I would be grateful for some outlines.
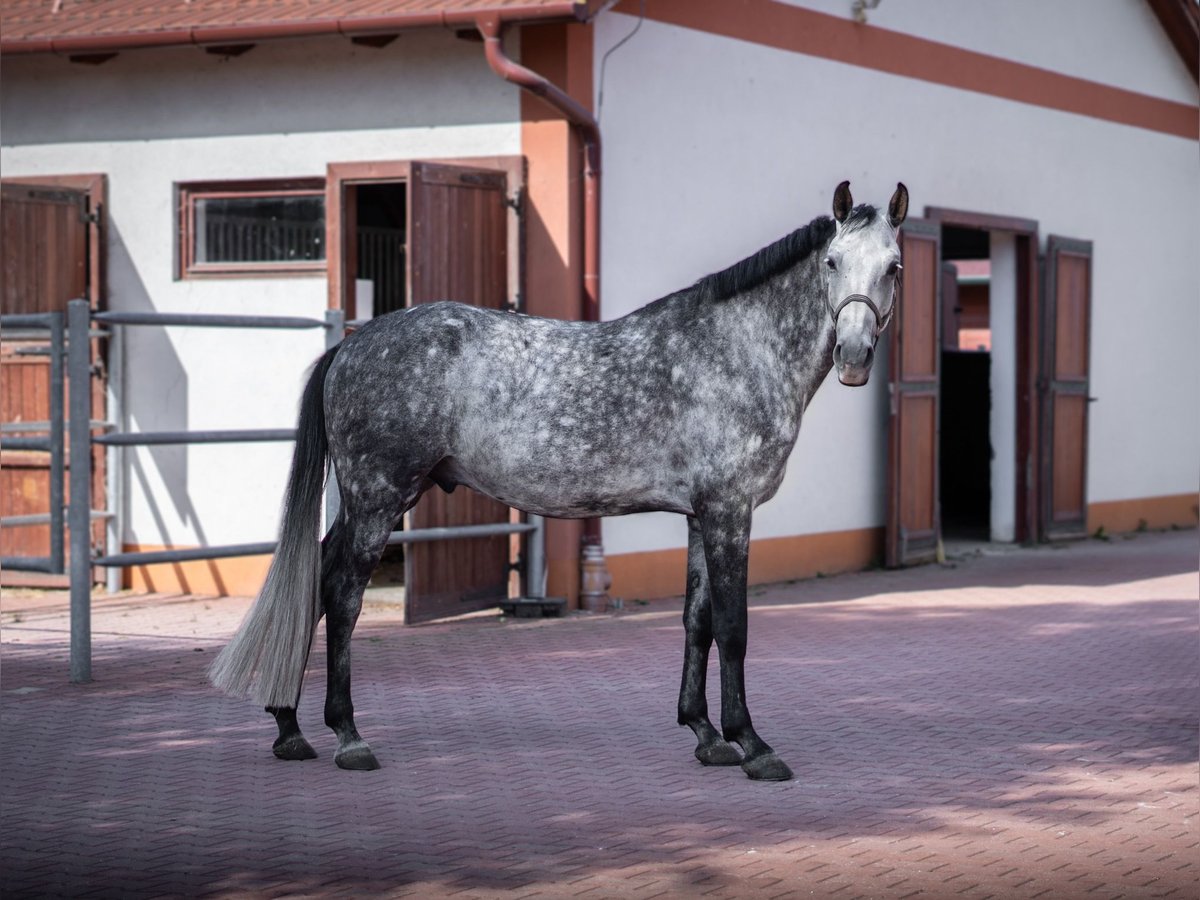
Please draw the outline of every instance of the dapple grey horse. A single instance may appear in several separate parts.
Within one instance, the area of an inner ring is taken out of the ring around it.
[[[745,700],[744,663],[747,645],[747,562],[752,514],[780,485],[806,407],[833,366],[845,386],[867,383],[877,339],[893,313],[901,261],[897,233],[907,211],[908,191],[899,184],[885,212],[852,202],[848,181],[835,189],[832,219],[822,216],[733,266],[618,319],[599,323],[557,321],[445,302],[422,305],[374,319],[319,359],[303,393],[295,454],[287,487],[279,544],[261,593],[234,638],[210,667],[213,684],[235,695],[251,694],[274,715],[279,731],[273,752],[286,760],[316,756],[299,729],[295,710],[317,621],[327,617],[328,667],[325,721],[339,739],[335,762],[347,769],[375,769],[379,763],[355,727],[350,691],[350,640],[369,578],[399,517],[429,489],[467,486],[526,512],[555,517],[613,516],[648,510],[685,514],[689,531],[685,654],[677,721],[695,731],[697,758],[706,765],[737,765],[752,779],[787,780],[792,772],[754,730]],[[721,733],[709,721],[705,684],[708,656],[715,637],[720,660]],[[319,531],[323,480],[331,461],[341,493],[341,511],[322,542]]]

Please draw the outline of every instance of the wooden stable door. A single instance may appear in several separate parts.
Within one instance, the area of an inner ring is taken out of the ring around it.
[[[1040,386],[1042,418],[1041,427],[1041,512],[1038,530],[1043,541],[1085,537],[1087,522],[1087,444],[1089,392],[1089,353],[1092,243],[1050,235],[1047,242],[1042,297],[1042,342]]]
[[[940,512],[938,479],[939,389],[941,342],[939,286],[941,279],[939,223],[910,219],[901,228],[901,245],[904,268],[897,309],[890,330],[890,406],[888,460],[888,498],[885,554],[888,567],[911,565],[935,559],[940,538]]]
[[[0,199],[0,307],[6,315],[66,311],[68,300],[88,296],[88,256],[89,236],[88,193],[56,186],[3,183]],[[50,364],[44,332],[30,331],[28,340],[6,341],[0,352],[0,421],[10,424],[48,422],[50,413]],[[46,515],[50,510],[50,474],[48,453],[1,449],[0,454],[0,516]],[[47,557],[50,551],[49,525],[7,527],[0,531],[0,556]],[[6,583],[50,583],[46,578],[13,572],[6,575]],[[45,428],[25,432],[8,430],[9,435],[45,437]]]
[[[415,162],[410,169],[408,219],[409,301],[412,305],[450,299],[494,309],[503,309],[507,299],[507,209],[506,178],[503,172]],[[411,623],[492,607],[508,597],[510,537],[504,535],[486,538],[448,540],[407,545],[405,621]],[[449,495],[436,488],[428,492],[405,518],[408,529],[509,522],[510,510],[506,505],[462,486]]]

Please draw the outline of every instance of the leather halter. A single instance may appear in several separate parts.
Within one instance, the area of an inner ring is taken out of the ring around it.
[[[875,303],[869,296],[861,294],[851,294],[842,299],[835,308],[826,294],[825,300],[833,323],[836,329],[839,314],[845,306],[852,302],[864,302],[874,314],[876,322],[875,333],[876,338],[887,327],[895,308],[895,303],[890,307],[886,317],[882,316],[879,309]]]

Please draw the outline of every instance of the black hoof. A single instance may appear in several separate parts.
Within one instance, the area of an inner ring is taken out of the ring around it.
[[[697,746],[694,752],[697,759],[705,766],[728,766],[737,765],[742,762],[740,754],[731,744],[723,741],[717,741],[709,744]]]
[[[335,761],[338,767],[349,770],[369,771],[379,769],[380,765],[368,745],[364,742],[356,742],[339,749],[335,756]]]
[[[789,767],[773,753],[767,753],[752,759],[742,761],[741,766],[746,775],[753,780],[780,781],[791,780],[794,776]]]
[[[277,758],[285,760],[302,760],[315,759],[318,755],[304,737],[300,735],[294,735],[287,738],[279,738],[273,745],[273,753]]]

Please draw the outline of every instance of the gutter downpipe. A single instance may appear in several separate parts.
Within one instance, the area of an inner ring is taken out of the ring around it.
[[[577,128],[584,145],[583,252],[583,294],[580,316],[581,321],[596,322],[600,320],[600,296],[599,273],[600,234],[601,138],[598,122],[588,110],[545,77],[521,65],[505,55],[502,45],[503,23],[497,15],[480,15],[475,22],[484,40],[485,55],[489,65],[498,76],[538,96],[563,114],[570,123]],[[583,544],[595,549],[580,555],[584,566],[581,579],[581,605],[590,611],[602,612],[607,604],[607,586],[611,580],[604,562],[599,518],[584,519]],[[595,589],[588,589],[590,582]]]

